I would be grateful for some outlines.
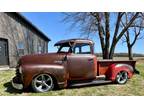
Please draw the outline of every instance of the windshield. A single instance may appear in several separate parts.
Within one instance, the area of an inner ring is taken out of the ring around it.
[[[72,50],[70,46],[58,46],[58,50],[57,53],[72,53]]]

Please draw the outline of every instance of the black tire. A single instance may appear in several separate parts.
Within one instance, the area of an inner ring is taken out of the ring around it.
[[[42,92],[47,92],[53,89],[54,87],[54,81],[51,75],[47,74],[39,74],[38,76],[34,77],[33,81],[32,79],[32,85],[31,83],[32,88],[35,92],[44,93]]]
[[[128,78],[128,73],[126,71],[123,71],[119,72],[116,76],[116,83],[119,84],[125,84],[127,82]]]

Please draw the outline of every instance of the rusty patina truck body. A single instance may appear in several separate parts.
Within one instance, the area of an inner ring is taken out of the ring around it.
[[[102,60],[97,60],[96,56],[94,54],[94,44],[91,40],[79,39],[71,39],[69,40],[64,40],[60,41],[55,44],[58,48],[58,49],[57,53],[39,54],[32,55],[28,55],[21,57],[16,68],[16,76],[13,78],[12,83],[13,87],[17,89],[25,89],[31,86],[35,92],[46,92],[53,89],[56,86],[60,88],[65,88],[72,85],[76,85],[88,83],[89,84],[94,83],[94,81],[96,81],[100,80],[100,77],[103,76],[103,80],[105,81],[109,81],[114,82],[119,84],[123,84],[127,82],[127,80],[131,78],[134,73],[135,67],[135,61],[124,61]]]

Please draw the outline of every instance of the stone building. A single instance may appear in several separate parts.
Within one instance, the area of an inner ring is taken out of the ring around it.
[[[35,26],[19,13],[0,13],[0,67],[4,66],[15,67],[20,56],[30,54],[43,53],[47,53],[48,51],[48,42],[51,40]]]

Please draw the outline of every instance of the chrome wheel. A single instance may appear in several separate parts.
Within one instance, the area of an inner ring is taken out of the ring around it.
[[[37,76],[32,80],[32,87],[35,92],[46,92],[52,90],[54,86],[54,84],[53,80],[51,76],[47,74],[41,74]]]
[[[128,76],[127,72],[123,71],[122,71],[118,73],[116,77],[116,82],[119,84],[125,84],[127,82],[128,78]]]

